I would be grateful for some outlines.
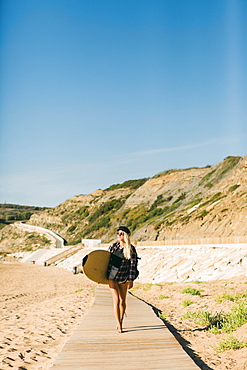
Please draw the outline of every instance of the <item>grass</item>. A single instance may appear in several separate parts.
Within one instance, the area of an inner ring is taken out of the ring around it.
[[[222,324],[223,316],[220,314],[212,315],[210,312],[202,310],[198,310],[194,312],[190,311],[189,311],[183,315],[183,319],[192,319],[196,325],[210,327],[217,326],[222,326]]]
[[[130,290],[138,289],[141,289],[142,287],[140,284],[135,286]]]
[[[159,315],[159,318],[163,319],[161,320],[166,320],[167,318],[167,314],[163,313],[165,312],[161,312],[157,315]]]
[[[169,298],[169,296],[161,294],[162,295],[159,295],[158,299],[161,300],[167,298]]]
[[[235,350],[246,347],[247,345],[247,343],[245,342],[240,341],[240,340],[233,336],[229,336],[225,338],[222,338],[215,349],[217,353],[220,353],[230,349]]]
[[[152,288],[153,284],[149,283],[151,284],[147,284],[143,286],[143,290],[148,291]]]
[[[193,312],[189,311],[183,315],[183,319],[192,319],[196,325],[203,326],[207,326],[207,330],[208,330],[213,334],[230,333],[232,332],[246,323],[247,323],[247,300],[235,304],[231,309],[231,313],[217,313],[213,314],[207,311],[199,310]]]
[[[84,290],[85,289],[79,289],[74,292],[74,293],[78,293]]]
[[[186,293],[194,295],[198,295],[200,296],[202,291],[204,291],[199,289],[188,287],[184,289],[182,291],[183,295],[184,294]]]
[[[182,303],[183,306],[186,307],[194,303],[193,301],[189,300],[184,300]]]
[[[238,184],[236,184],[234,185],[229,188],[229,192],[232,192],[237,189],[240,185]]]
[[[205,282],[203,282],[198,280],[193,282],[196,284],[200,284]]]
[[[246,293],[236,294],[223,293],[223,294],[215,298],[215,301],[218,303],[222,303],[222,302],[227,300],[232,302],[236,302],[243,298],[246,298],[247,296],[247,294]]]

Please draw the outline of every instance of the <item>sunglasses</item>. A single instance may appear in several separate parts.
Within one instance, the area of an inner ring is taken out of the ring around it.
[[[122,232],[118,232],[117,235],[120,236],[124,235],[124,233]]]

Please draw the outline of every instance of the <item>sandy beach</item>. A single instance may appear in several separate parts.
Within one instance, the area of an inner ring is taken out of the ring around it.
[[[74,275],[70,272],[58,267],[45,267],[31,264],[13,263],[0,263],[0,277],[1,281],[0,308],[1,319],[0,368],[4,370],[12,368],[22,370],[37,369],[46,370],[51,367],[56,356],[62,348],[66,341],[89,310],[94,300],[95,283],[91,282],[82,274]],[[247,347],[236,349],[231,348],[221,352],[215,351],[222,339],[233,336],[243,343],[247,343],[247,324],[242,325],[230,333],[213,333],[208,330],[206,323],[197,324],[194,319],[184,317],[190,312],[206,311],[212,314],[230,312],[233,306],[242,302],[246,302],[247,292],[247,278],[239,277],[228,281],[150,284],[139,284],[137,280],[131,293],[160,310],[171,332],[185,345],[191,356],[201,360],[197,363],[202,370],[223,370],[227,369],[236,370],[247,369]],[[199,295],[183,292],[187,288],[201,291]]]
[[[81,274],[75,275],[61,268],[55,267],[47,267],[18,263],[0,263],[0,313],[1,317],[0,338],[0,368],[5,370],[12,368],[21,370],[38,369],[50,369],[55,357],[92,305],[94,298],[94,291],[96,284],[92,283]]]

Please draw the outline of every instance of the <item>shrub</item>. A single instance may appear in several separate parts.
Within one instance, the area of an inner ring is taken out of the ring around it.
[[[149,178],[140,178],[142,179],[132,180],[128,180],[121,184],[114,184],[109,187],[110,188],[105,189],[106,191],[118,189],[125,188],[130,188],[135,190],[137,189],[145,183]]]
[[[161,312],[157,315],[159,315],[159,318],[163,319],[161,320],[166,320],[167,318],[167,314],[163,313],[165,312]]]
[[[72,232],[76,229],[76,225],[72,225],[68,228],[68,232]]]
[[[215,327],[219,329],[223,326],[224,319],[224,315],[220,313],[217,313],[213,316],[210,312],[201,310],[194,311],[196,312],[189,311],[185,314],[183,316],[184,319],[191,319],[193,320],[195,324],[202,326],[207,326],[210,330],[210,328]]]
[[[186,194],[184,191],[177,199],[174,203],[180,202],[181,201],[185,199],[186,198]]]
[[[204,210],[202,211],[194,218],[198,219],[202,219],[203,221],[203,218],[210,212],[208,211]]]
[[[215,298],[215,300],[217,303],[221,303],[226,300],[234,302],[240,300],[238,299],[242,298],[246,297],[246,294],[235,294],[235,295],[227,293],[223,293],[223,294]]]
[[[228,333],[243,325],[247,322],[247,301],[243,301],[234,305],[231,309],[232,312],[226,315],[225,319],[224,324],[221,330],[223,332]]]
[[[229,188],[229,192],[232,192],[237,189],[240,185],[238,184],[236,184],[234,185]]]
[[[68,244],[72,245],[76,245],[80,243],[81,243],[81,239],[77,239],[77,240],[72,241]]]
[[[186,307],[194,303],[192,302],[194,301],[188,300],[184,300],[182,303],[183,306]]]
[[[220,313],[212,314],[207,311],[203,311],[199,310],[194,312],[188,311],[182,318],[188,318],[193,320],[195,324],[200,325],[206,325],[208,330],[213,334],[224,333],[229,333],[235,330],[239,327],[247,323],[247,301],[243,301],[236,304],[231,308],[231,312],[226,314],[224,313]]]
[[[222,338],[215,349],[217,353],[223,352],[229,349],[231,349],[236,350],[247,346],[247,343],[239,340],[235,337],[233,336],[229,336],[226,338]]]
[[[114,210],[115,211],[119,209],[124,204],[124,200],[122,199],[114,199],[100,205],[89,217],[88,220],[91,222],[97,220],[100,216],[104,215],[109,212]]]
[[[216,169],[214,169],[214,170],[205,175],[200,181],[198,185],[200,186],[201,185],[209,180],[211,176],[215,173]]]
[[[194,200],[187,203],[185,204],[189,206],[189,208],[191,208],[200,203],[202,199],[203,198],[198,198]]]
[[[186,293],[194,295],[201,295],[201,292],[204,290],[200,290],[195,288],[188,287],[182,290],[183,295],[184,294]]]
[[[169,298],[169,296],[161,294],[162,295],[159,295],[158,299],[161,300],[167,298]]]
[[[218,175],[218,179],[221,179],[225,174],[231,170],[237,165],[241,158],[242,157],[226,157],[223,163],[223,167],[221,171]]]
[[[81,207],[78,211],[77,209],[76,213],[79,214],[80,217],[86,218],[89,214],[88,208],[89,208],[88,206],[85,206]]]

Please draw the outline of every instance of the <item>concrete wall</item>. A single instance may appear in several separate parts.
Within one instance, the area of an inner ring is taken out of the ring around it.
[[[247,244],[210,244],[203,245],[183,245],[176,246],[174,245],[137,247],[138,254],[141,258],[139,264],[140,276],[139,281],[142,283],[183,282],[196,281],[205,281],[231,279],[232,277],[241,276],[247,281]]]

